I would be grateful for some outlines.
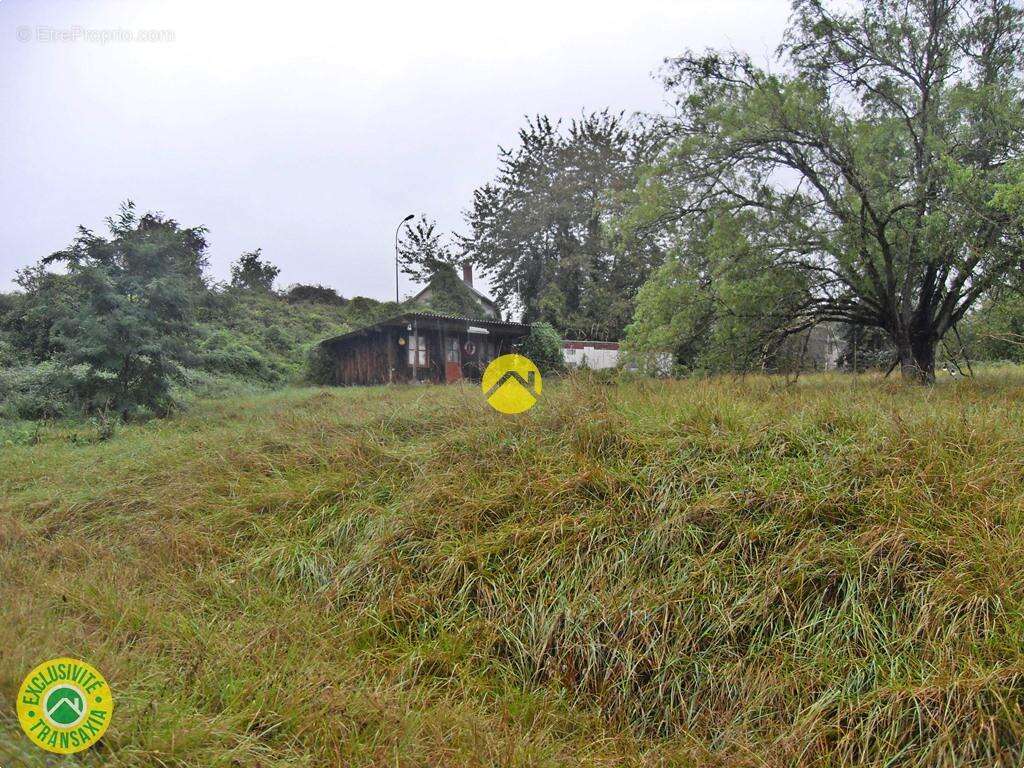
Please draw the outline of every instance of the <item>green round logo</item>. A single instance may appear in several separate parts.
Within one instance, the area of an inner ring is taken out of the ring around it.
[[[69,684],[55,686],[48,694],[44,702],[44,713],[47,720],[55,727],[68,728],[78,724],[84,717],[87,710],[82,692],[76,687]]]

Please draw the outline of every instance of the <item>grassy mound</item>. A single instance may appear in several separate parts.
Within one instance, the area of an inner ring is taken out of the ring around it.
[[[125,428],[111,441],[84,445],[47,432],[36,445],[5,449],[0,481],[0,759],[44,759],[27,751],[10,708],[21,677],[37,662],[62,654],[82,657],[105,673],[117,697],[112,725],[100,745],[77,758],[82,765],[266,766],[303,765],[814,765],[1017,765],[1024,757],[1024,416],[1024,373],[1004,370],[975,382],[948,383],[927,392],[873,379],[812,377],[790,387],[769,379],[603,385],[580,380],[547,386],[542,402],[524,418],[493,414],[473,387],[301,390],[204,403],[167,422]]]

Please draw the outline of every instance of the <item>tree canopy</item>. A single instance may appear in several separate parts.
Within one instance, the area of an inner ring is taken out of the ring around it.
[[[460,251],[447,235],[438,230],[436,221],[420,215],[415,222],[404,227],[398,244],[399,258],[403,273],[408,275],[418,283],[427,284],[440,272],[451,271],[462,258]]]
[[[636,185],[640,169],[656,156],[657,135],[646,122],[606,111],[583,116],[564,124],[539,115],[519,131],[519,146],[500,150],[500,167],[496,179],[476,190],[467,217],[469,232],[460,239],[465,255],[478,265],[489,280],[499,305],[521,307],[524,322],[547,321],[567,336],[616,339],[631,318],[636,291],[663,256],[652,241],[637,241],[631,249],[622,249],[608,226],[623,210],[620,194]]]
[[[789,320],[806,288],[805,276],[798,270],[771,269],[771,254],[759,245],[756,217],[748,212],[721,212],[696,220],[671,249],[665,261],[640,289],[633,321],[627,328],[625,350],[642,368],[661,372],[665,367],[664,354],[670,352],[675,370],[700,371],[745,371],[769,363],[785,338],[776,331]]]
[[[202,227],[186,228],[158,214],[137,215],[130,200],[116,217],[108,218],[109,237],[100,236],[81,226],[72,245],[43,259],[42,264],[63,263],[75,292],[53,323],[49,334],[59,359],[68,366],[85,365],[89,373],[79,387],[87,409],[114,412],[126,417],[143,407],[162,414],[171,406],[170,383],[193,329],[192,293],[205,287],[203,273],[206,263],[205,231]]]
[[[231,286],[238,288],[252,290],[272,291],[275,280],[280,273],[279,268],[262,257],[262,250],[258,248],[253,251],[243,253],[231,267]]]
[[[905,377],[923,382],[934,378],[935,346],[985,294],[1019,278],[1024,228],[1019,205],[1019,163],[1022,144],[1022,10],[1008,0],[865,0],[854,7],[815,0],[796,0],[790,26],[779,51],[785,65],[782,72],[766,71],[742,53],[689,53],[667,63],[665,84],[675,96],[676,115],[666,122],[671,138],[653,173],[637,190],[643,221],[652,228],[670,222],[684,229],[701,217],[743,212],[752,214],[755,236],[773,272],[797,270],[805,276],[780,333],[792,333],[824,320],[882,329],[892,341]]]

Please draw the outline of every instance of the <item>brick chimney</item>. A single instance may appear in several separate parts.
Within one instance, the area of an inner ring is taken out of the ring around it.
[[[473,286],[473,279],[471,262],[467,260],[462,263],[462,278],[465,283],[471,287]]]

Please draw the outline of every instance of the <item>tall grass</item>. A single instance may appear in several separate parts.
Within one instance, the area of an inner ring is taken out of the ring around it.
[[[26,749],[10,709],[23,673],[51,655],[78,655],[103,670],[116,692],[115,718],[101,744],[78,758],[83,765],[432,765],[1013,766],[1024,760],[1024,415],[1024,372],[1004,369],[925,391],[874,378],[810,377],[792,386],[767,378],[606,385],[581,378],[546,388],[541,404],[520,418],[492,413],[474,387],[307,390],[200,403],[172,421],[125,428],[107,442],[81,445],[47,432],[37,445],[4,448],[0,481],[0,754]]]

